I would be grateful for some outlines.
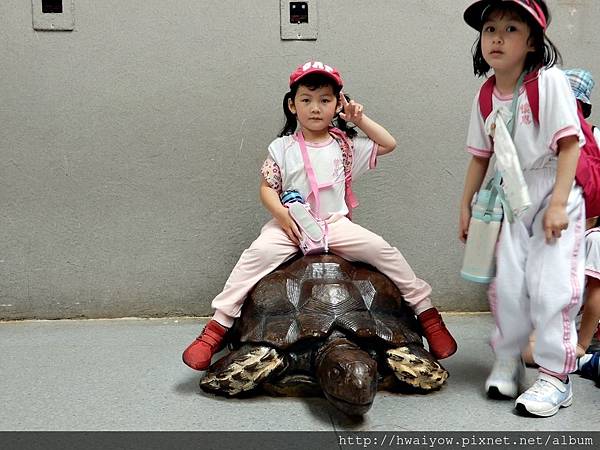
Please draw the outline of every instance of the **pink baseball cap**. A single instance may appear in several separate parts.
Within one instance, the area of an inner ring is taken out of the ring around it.
[[[524,9],[542,28],[544,30],[546,30],[548,23],[541,6],[534,0],[478,0],[466,9],[463,16],[466,23],[473,28],[480,31],[483,24],[483,17],[487,9],[492,5],[509,1],[518,5]]]
[[[319,73],[332,79],[339,88],[343,87],[343,81],[339,72],[334,68],[319,61],[309,61],[298,66],[291,74],[289,80],[289,85],[290,87],[307,75],[315,73]]]

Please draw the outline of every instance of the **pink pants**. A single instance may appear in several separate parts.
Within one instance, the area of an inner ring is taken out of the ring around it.
[[[380,236],[352,222],[348,218],[344,217],[328,225],[329,251],[349,261],[360,261],[370,264],[387,276],[398,286],[406,302],[414,309],[415,314],[419,314],[433,306],[429,298],[431,287],[424,281],[416,277],[413,271],[398,249],[393,247]],[[248,293],[258,281],[298,252],[298,248],[287,236],[274,218],[264,225],[258,238],[244,251],[229,277],[222,292],[213,300],[212,307],[216,310],[213,318],[223,326],[230,327],[236,317],[240,317],[240,310]]]

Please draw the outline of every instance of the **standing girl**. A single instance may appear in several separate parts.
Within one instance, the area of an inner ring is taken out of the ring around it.
[[[310,61],[296,68],[289,78],[290,91],[284,96],[283,105],[286,123],[279,137],[269,145],[267,158],[263,165],[260,192],[261,201],[273,217],[262,229],[258,238],[244,251],[221,292],[212,302],[215,313],[200,335],[183,353],[183,361],[193,369],[204,370],[209,366],[213,355],[222,347],[227,330],[240,315],[241,308],[247,294],[258,281],[298,252],[301,233],[285,206],[280,202],[280,192],[296,189],[310,204],[313,213],[326,222],[328,250],[350,261],[363,261],[375,267],[390,278],[399,288],[408,304],[413,308],[422,327],[431,352],[438,359],[446,358],[456,352],[456,344],[430,300],[431,287],[416,276],[400,252],[378,236],[348,219],[349,207],[354,204],[347,171],[354,178],[375,167],[377,156],[386,154],[395,149],[396,141],[385,129],[364,114],[362,105],[346,99],[341,92],[343,81],[337,70],[320,62]],[[311,184],[304,165],[302,147],[304,146],[320,188],[317,202],[311,192]],[[367,137],[355,137],[356,131],[346,128],[346,121],[352,121]],[[339,128],[330,127],[335,118]],[[351,150],[343,152],[340,144]]]
[[[504,107],[510,109],[514,95],[518,96],[515,112],[513,137],[532,205],[512,223],[504,219],[497,249],[497,276],[489,291],[490,306],[496,322],[496,329],[492,341],[496,359],[491,373],[484,384],[490,397],[517,397],[524,372],[520,355],[533,328],[538,331],[533,357],[540,370],[536,383],[517,398],[515,405],[520,412],[544,417],[554,415],[560,408],[569,406],[572,401],[572,390],[568,375],[575,370],[577,337],[574,320],[581,302],[584,279],[584,242],[585,214],[581,188],[574,183],[574,176],[583,139],[577,114],[576,103],[564,73],[553,65],[561,58],[556,48],[544,34],[551,17],[543,0],[479,0],[468,7],[464,14],[465,21],[480,33],[472,52],[475,75],[484,76],[492,69],[495,76],[493,108]],[[493,149],[493,142],[487,135],[477,96],[474,101],[468,134],[467,149],[473,155],[467,171],[460,215],[460,239],[465,240],[468,235],[471,198],[481,187]],[[535,72],[539,86],[539,123],[534,120],[525,89],[516,91],[521,74]]]

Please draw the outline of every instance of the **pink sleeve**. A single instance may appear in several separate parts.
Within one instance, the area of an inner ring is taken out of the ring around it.
[[[550,147],[556,154],[558,147],[558,141],[562,138],[569,136],[574,136],[579,138],[579,130],[574,126],[568,126],[560,130],[555,133],[552,139]],[[582,139],[585,140],[585,138]]]
[[[485,158],[489,158],[491,157],[493,152],[492,150],[482,149],[476,148],[471,146],[467,146],[467,151],[473,155],[476,156]]]
[[[268,157],[264,162],[261,168],[261,173],[263,177],[269,186],[279,193],[281,193],[282,189],[282,183],[281,172],[279,167],[274,160]]]

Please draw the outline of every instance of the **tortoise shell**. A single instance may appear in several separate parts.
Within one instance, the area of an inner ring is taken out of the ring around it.
[[[277,348],[285,349],[301,341],[323,339],[335,328],[361,339],[374,339],[396,347],[408,343],[422,343],[414,313],[403,300],[401,293],[391,280],[371,266],[361,263],[351,263],[335,255],[327,254],[296,258],[284,264],[258,282],[245,301],[240,318],[236,322],[235,331],[241,342],[267,343]]]

